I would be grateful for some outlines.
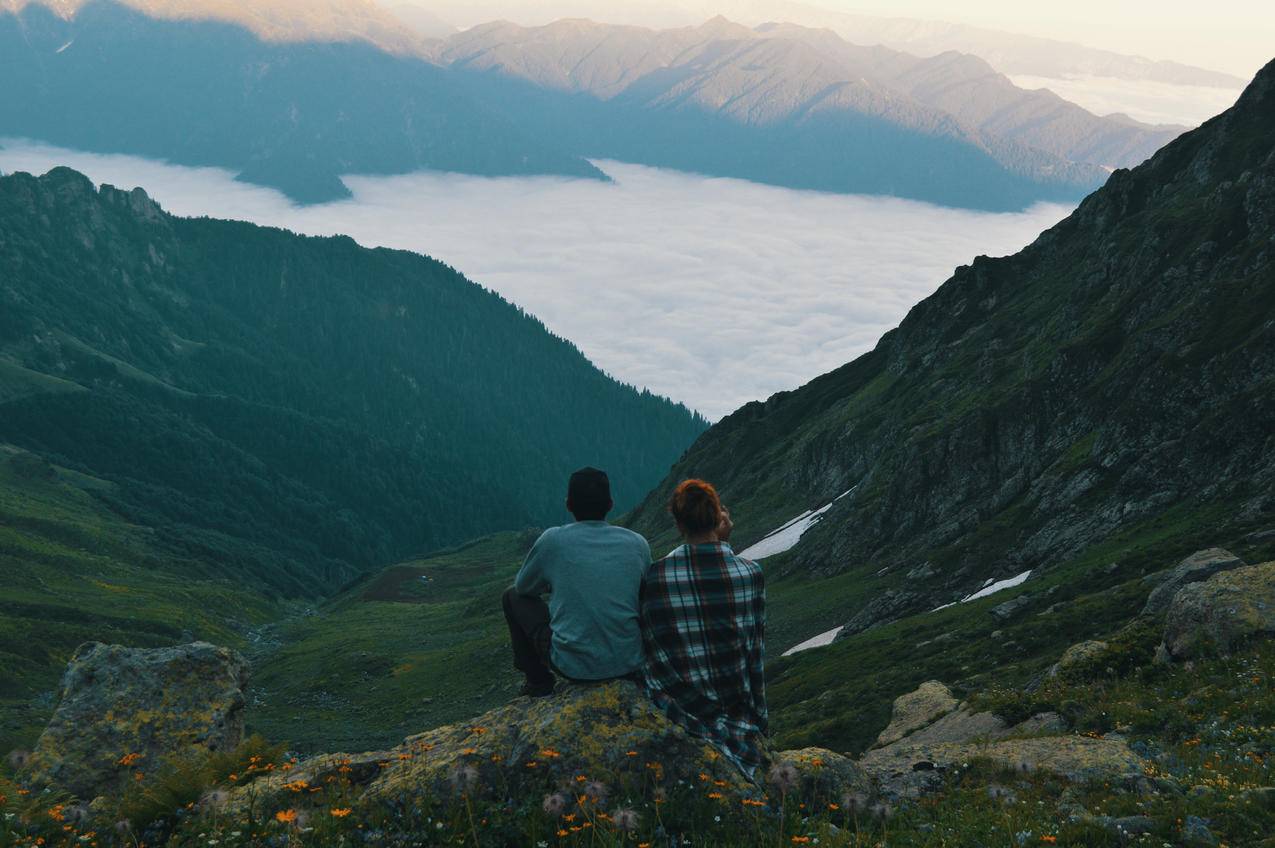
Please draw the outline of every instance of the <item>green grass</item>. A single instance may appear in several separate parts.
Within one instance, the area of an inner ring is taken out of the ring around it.
[[[468,794],[450,793],[405,804],[364,802],[345,778],[311,788],[303,786],[281,806],[256,806],[247,815],[185,806],[205,787],[243,785],[249,772],[288,767],[280,754],[259,742],[215,762],[182,764],[154,778],[154,784],[109,803],[100,814],[109,822],[128,817],[137,828],[118,841],[111,832],[95,834],[103,844],[131,844],[138,835],[150,843],[204,848],[293,844],[474,845],[629,846],[675,842],[700,846],[776,846],[814,844],[839,848],[950,848],[1051,845],[1097,848],[1127,845],[1188,846],[1190,828],[1203,824],[1223,846],[1257,848],[1275,847],[1275,806],[1259,790],[1275,783],[1275,640],[1252,643],[1231,657],[1163,668],[1139,660],[1111,673],[1101,670],[1048,684],[1031,698],[1068,714],[1075,734],[1121,733],[1147,762],[1142,779],[1072,784],[1051,773],[1030,768],[1011,771],[976,758],[947,773],[935,794],[873,810],[845,797],[782,795],[769,785],[739,790],[692,781],[666,784],[639,769],[634,780],[611,786],[611,802],[603,805],[572,797],[560,818],[542,810],[542,795],[558,789],[552,783],[509,798],[500,787],[477,785]],[[102,827],[98,821],[66,828],[65,806],[50,814],[58,800],[21,797],[15,783],[0,781],[0,845],[76,845],[85,830]],[[1149,836],[1128,841],[1117,834],[1112,820],[1144,816]],[[976,698],[978,705],[1008,708],[1022,693],[995,689]],[[635,831],[618,830],[612,815],[622,807],[638,813]],[[1151,632],[1131,634],[1123,648],[1142,656]],[[248,769],[233,764],[258,751]]]
[[[784,649],[842,624],[870,598],[890,588],[905,588],[910,581],[899,568],[882,576],[858,569],[824,578],[786,570],[787,554],[768,560],[768,692],[773,730],[780,747],[823,746],[855,754],[865,749],[888,722],[892,700],[927,679],[940,679],[962,693],[997,685],[1022,685],[1051,665],[1070,644],[1116,632],[1142,604],[1151,587],[1142,577],[1173,565],[1195,550],[1224,543],[1251,562],[1275,556],[1275,546],[1245,547],[1239,538],[1217,539],[1213,532],[1227,506],[1169,511],[1089,549],[1071,561],[1038,572],[1027,585],[982,600],[908,618],[790,658],[780,657]],[[436,556],[391,567],[354,583],[331,601],[268,630],[265,643],[279,646],[255,655],[254,703],[248,717],[253,729],[273,739],[287,739],[299,751],[375,749],[427,728],[467,719],[507,700],[518,686],[499,603],[535,533],[497,535]],[[1025,591],[1033,603],[1009,622],[997,621],[988,610]]]
[[[889,586],[906,587],[906,579],[855,571],[825,579],[794,576],[778,579],[770,588],[768,686],[773,732],[781,748],[818,745],[856,754],[867,748],[888,722],[892,700],[928,679],[939,679],[961,694],[997,685],[1022,686],[1053,664],[1067,647],[1082,640],[1105,637],[1120,630],[1142,606],[1154,583],[1144,582],[1144,576],[1172,566],[1194,551],[1221,544],[1253,563],[1275,558],[1275,546],[1245,544],[1244,535],[1256,527],[1241,526],[1222,539],[1214,535],[1229,507],[1221,504],[1200,508],[1179,507],[1129,529],[1052,568],[1039,570],[1027,584],[974,602],[913,616],[786,659],[778,655],[784,648],[845,622],[867,596]],[[1021,594],[1031,596],[1030,604],[1006,622],[991,616],[990,609]]]
[[[358,581],[313,614],[297,616],[272,629],[269,636],[282,644],[258,657],[254,680],[255,704],[248,717],[252,728],[271,738],[287,739],[300,751],[369,749],[397,742],[408,734],[475,715],[510,699],[522,681],[513,670],[499,597],[511,582],[537,533],[504,533],[419,561],[397,565]]]
[[[83,387],[75,383],[27,369],[7,359],[0,359],[0,404],[37,394],[75,392],[84,391]]]
[[[89,640],[143,646],[170,645],[190,637],[242,648],[248,630],[279,614],[276,605],[252,590],[210,576],[217,564],[186,559],[163,548],[150,529],[132,525],[105,507],[91,492],[110,485],[51,466],[26,453],[0,446],[0,751],[31,744],[53,709],[60,674],[77,646]]]

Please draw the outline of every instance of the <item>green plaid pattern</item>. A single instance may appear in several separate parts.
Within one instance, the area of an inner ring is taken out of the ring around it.
[[[763,761],[762,740],[768,726],[763,674],[765,610],[764,576],[757,563],[738,557],[726,543],[683,545],[652,566],[643,584],[640,604],[645,655],[643,675],[650,697],[670,718],[712,744],[752,779]]]

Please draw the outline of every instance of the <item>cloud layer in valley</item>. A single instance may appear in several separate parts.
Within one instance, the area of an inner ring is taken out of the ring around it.
[[[1047,88],[1062,97],[1098,115],[1123,113],[1139,121],[1154,124],[1172,124],[1196,126],[1232,107],[1242,90],[1199,86],[1183,86],[1143,81],[1131,81],[1092,76],[1067,79],[1020,75],[1015,75],[1010,79],[1019,87],[1029,89]]]
[[[1068,213],[1069,207],[1042,204],[1018,215],[979,213],[893,199],[797,191],[610,162],[597,163],[616,180],[613,184],[545,178],[492,179],[434,173],[389,177],[349,177],[353,200],[297,208],[276,192],[236,182],[226,170],[179,167],[131,157],[88,154],[28,143],[6,142],[0,150],[0,170],[39,173],[66,164],[101,182],[125,188],[141,185],[172,213],[242,219],[316,235],[347,233],[364,245],[402,248],[430,254],[533,313],[613,376],[686,403],[715,419],[749,401],[792,388],[861,354],[953,272],[978,254],[1001,255],[1016,251]]]

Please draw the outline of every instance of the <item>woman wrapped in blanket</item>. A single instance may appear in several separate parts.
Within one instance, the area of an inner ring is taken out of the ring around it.
[[[640,605],[645,658],[642,675],[650,697],[670,718],[716,747],[749,778],[754,778],[765,757],[763,740],[768,724],[763,675],[765,613],[764,579],[759,565],[736,555],[728,542],[733,524],[712,485],[700,480],[687,480],[677,487],[668,506],[685,543],[664,558],[653,563],[643,583]]]

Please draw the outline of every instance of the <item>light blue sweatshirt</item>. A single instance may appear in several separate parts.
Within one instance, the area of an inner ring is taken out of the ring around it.
[[[623,676],[639,669],[644,661],[643,644],[639,627],[639,591],[651,561],[649,545],[641,535],[603,521],[582,521],[547,530],[533,546],[516,578],[514,588],[519,593],[532,596],[548,594],[552,632],[551,661],[564,675],[577,680],[598,680]]]

